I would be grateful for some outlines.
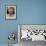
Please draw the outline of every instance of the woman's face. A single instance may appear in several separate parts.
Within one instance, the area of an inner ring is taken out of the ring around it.
[[[14,13],[14,8],[13,7],[9,7],[8,10],[8,14],[13,15],[14,14],[13,11]]]

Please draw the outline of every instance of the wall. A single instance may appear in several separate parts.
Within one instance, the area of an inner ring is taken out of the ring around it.
[[[17,29],[17,25],[20,24],[46,24],[46,0],[0,0],[0,44],[7,44],[8,42],[7,35],[8,37],[9,32],[16,32],[17,35],[18,30]],[[15,20],[5,20],[5,5],[9,4],[12,3],[16,5],[17,7],[17,19]],[[17,40],[16,38],[16,42],[17,44]]]
[[[23,24],[46,24],[46,0],[24,0],[26,1],[22,0],[24,1],[21,3],[21,12],[20,10],[21,14],[20,23]],[[24,9],[24,10],[23,11],[23,9]]]

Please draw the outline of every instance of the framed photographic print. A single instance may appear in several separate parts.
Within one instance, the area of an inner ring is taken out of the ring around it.
[[[16,19],[16,5],[6,5],[6,14],[5,12],[6,16],[6,19],[11,19],[9,20]]]

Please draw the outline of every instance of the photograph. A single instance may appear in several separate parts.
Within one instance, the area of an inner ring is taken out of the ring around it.
[[[7,5],[6,8],[6,14],[5,12],[6,16],[6,19],[16,19],[16,6],[14,5]]]

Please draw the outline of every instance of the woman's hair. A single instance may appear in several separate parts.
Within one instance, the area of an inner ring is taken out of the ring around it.
[[[13,13],[11,14],[15,14],[15,10],[14,7],[9,7],[9,8],[7,8],[7,14],[9,14],[9,13],[8,9],[10,8],[13,10]]]

